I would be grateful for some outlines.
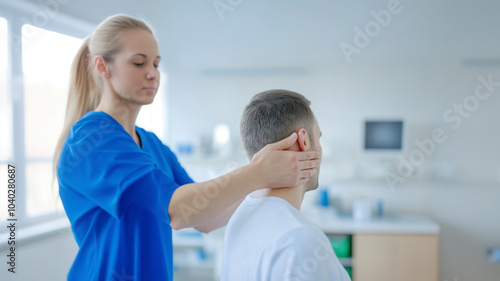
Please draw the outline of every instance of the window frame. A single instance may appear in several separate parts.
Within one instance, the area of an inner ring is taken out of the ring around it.
[[[26,159],[25,134],[25,97],[22,50],[22,27],[27,24],[66,35],[82,39],[91,34],[95,25],[67,15],[60,11],[62,6],[69,1],[61,0],[51,2],[60,4],[57,10],[51,14],[42,4],[38,4],[18,1],[0,0],[0,17],[6,19],[7,23],[7,83],[6,88],[8,101],[12,107],[12,148],[11,158],[6,161],[0,160],[0,164],[12,164],[16,166],[16,218],[23,223],[20,232],[30,233],[30,236],[42,235],[50,230],[36,226],[53,222],[67,217],[63,211],[54,211],[46,214],[27,216],[27,177],[26,172],[27,164],[39,162],[35,159]],[[2,229],[0,234],[1,241],[6,231]],[[32,229],[44,229],[38,233]],[[7,243],[1,243],[1,247]]]

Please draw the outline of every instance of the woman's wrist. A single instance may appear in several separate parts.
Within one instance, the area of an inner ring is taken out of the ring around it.
[[[265,181],[264,175],[260,168],[260,163],[257,161],[252,161],[247,165],[242,167],[244,176],[245,177],[244,181],[248,183],[249,190],[248,194],[256,190],[258,190],[266,187],[267,183]]]

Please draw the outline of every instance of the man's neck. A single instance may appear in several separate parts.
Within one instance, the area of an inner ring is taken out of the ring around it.
[[[305,189],[303,185],[301,186],[283,188],[263,189],[257,190],[250,194],[251,198],[272,197],[277,197],[281,198],[285,200],[300,211],[301,205],[304,197]]]

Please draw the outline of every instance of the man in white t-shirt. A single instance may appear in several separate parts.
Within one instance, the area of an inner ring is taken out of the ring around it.
[[[349,276],[337,258],[327,237],[320,229],[302,216],[300,209],[305,192],[316,189],[318,185],[319,166],[318,173],[307,182],[300,182],[296,187],[276,189],[262,189],[249,194],[235,211],[228,223],[225,234],[221,281],[301,281],[305,280],[324,281],[350,281]],[[319,140],[321,133],[318,123],[310,107],[310,101],[298,93],[285,90],[272,90],[256,94],[244,110],[240,125],[240,132],[243,145],[248,157],[252,159],[253,155],[266,145],[281,139],[294,132],[298,134],[297,143],[289,149],[300,151],[316,150],[322,152]]]

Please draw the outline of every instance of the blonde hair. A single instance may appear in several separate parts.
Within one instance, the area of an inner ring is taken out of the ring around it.
[[[97,107],[101,99],[102,87],[102,78],[98,76],[94,69],[92,60],[95,56],[100,55],[108,62],[112,61],[113,55],[120,51],[122,44],[120,37],[123,32],[132,29],[143,29],[154,35],[152,28],[144,21],[125,15],[114,15],[101,22],[90,36],[85,39],[73,61],[71,69],[69,91],[66,113],[63,128],[54,152],[53,165],[53,174],[55,179],[57,172],[57,165],[65,139],[72,126],[87,113]]]

